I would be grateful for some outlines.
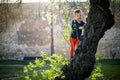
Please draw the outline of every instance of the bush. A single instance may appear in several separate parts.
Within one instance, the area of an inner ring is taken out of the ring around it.
[[[61,70],[64,65],[68,65],[69,63],[69,62],[66,58],[61,55],[57,56],[59,55],[54,54],[51,56],[49,57],[45,54],[47,53],[41,52],[41,56],[43,57],[42,59],[40,58],[35,60],[35,62],[31,63],[33,62],[28,63],[30,64],[25,67],[24,68],[24,72],[26,76],[25,77],[26,80],[53,80],[57,77],[61,75],[63,73],[62,70]],[[98,63],[95,67],[95,68],[91,75],[87,80],[103,80],[103,74],[101,72],[101,65],[99,64]],[[64,75],[63,74],[62,78],[66,77]]]
[[[98,61],[103,59],[105,55],[104,53],[96,53],[96,60]]]
[[[61,75],[62,74],[62,70],[61,70],[63,66],[69,64],[69,61],[67,59],[60,55],[61,56],[59,56],[55,54],[52,55],[54,56],[49,57],[43,52],[41,52],[41,54],[43,58],[41,59],[36,59],[34,63],[31,63],[30,61],[29,66],[28,64],[25,68],[24,66],[24,73],[26,74],[25,79],[28,80],[54,80],[55,78],[56,77]],[[63,78],[66,76],[62,76]]]
[[[101,71],[101,64],[98,64],[95,68],[93,72],[92,73],[92,74],[89,79],[90,80],[104,80],[103,77],[104,76]]]

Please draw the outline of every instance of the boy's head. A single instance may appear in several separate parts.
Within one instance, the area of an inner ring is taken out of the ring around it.
[[[74,11],[74,15],[75,21],[76,19],[79,23],[80,22],[82,18],[81,13],[82,12],[78,9]]]

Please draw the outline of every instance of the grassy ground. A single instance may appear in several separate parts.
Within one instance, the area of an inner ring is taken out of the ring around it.
[[[120,60],[116,59],[118,60],[101,60],[100,63],[102,64],[101,68],[102,72],[104,75],[104,80],[120,80]]]
[[[29,63],[22,62],[24,61],[10,60],[0,60],[0,80],[2,79],[5,80],[23,80],[24,78],[23,77],[24,75],[23,70],[24,66],[28,64]],[[19,79],[19,77],[20,77],[20,78]]]
[[[0,80],[2,79],[6,79],[6,80],[10,78],[11,78],[11,80],[16,77],[21,76],[22,76],[23,72],[23,66],[0,66]],[[17,79],[16,78],[16,80],[17,80]]]
[[[27,64],[29,63],[25,63],[21,61],[17,61],[11,60],[13,61],[9,60],[11,61],[0,61],[0,80],[2,79],[5,80],[24,80],[23,75],[24,77],[23,68],[26,64]],[[102,67],[101,65],[102,72],[104,75],[104,80],[120,80],[120,60],[102,60],[98,62],[101,63]]]

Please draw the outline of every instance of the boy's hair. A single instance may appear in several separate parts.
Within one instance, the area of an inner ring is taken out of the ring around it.
[[[78,9],[77,9],[73,12],[75,13],[79,13],[82,12]]]

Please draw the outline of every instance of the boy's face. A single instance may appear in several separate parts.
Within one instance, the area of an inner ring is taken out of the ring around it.
[[[81,21],[82,18],[81,13],[75,13],[75,20],[80,21]]]

